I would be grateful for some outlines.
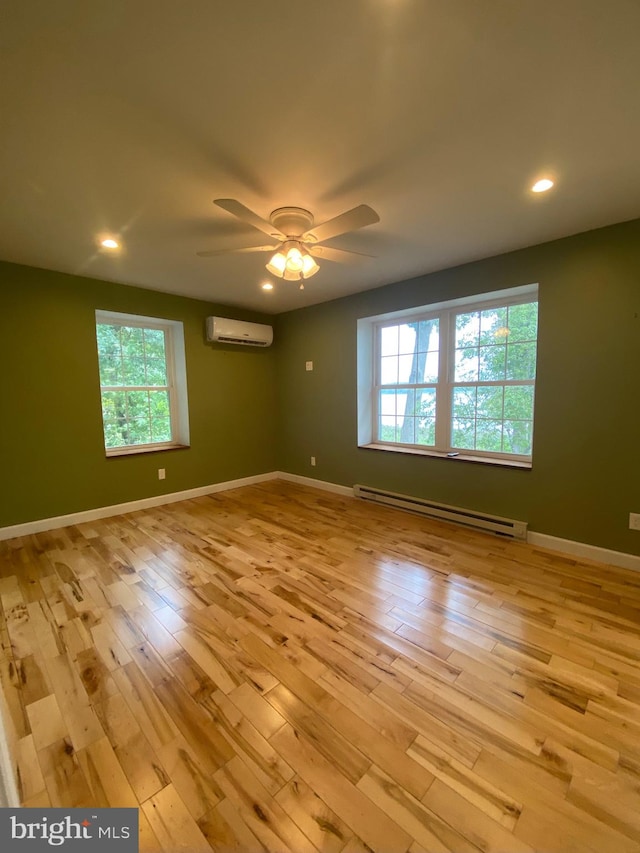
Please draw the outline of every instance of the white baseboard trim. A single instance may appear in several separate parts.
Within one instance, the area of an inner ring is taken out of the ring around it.
[[[528,531],[527,542],[532,545],[542,547],[568,555],[590,560],[636,571],[640,571],[640,556],[612,550],[575,541],[535,532]]]
[[[279,479],[295,483],[346,496],[354,497],[353,487],[349,487],[299,475],[279,471],[274,474]]]
[[[140,510],[190,499],[272,480],[279,479],[346,496],[353,497],[353,488],[300,475],[279,471],[266,473],[177,492],[159,495],[135,501],[102,507],[61,516],[42,519],[0,528],[0,540],[4,540]],[[526,536],[529,544],[565,554],[640,572],[640,556],[625,553],[532,531]]]
[[[280,476],[275,472],[266,473],[177,492],[164,494],[129,502],[97,508],[61,516],[42,519],[6,527],[0,528],[0,540],[8,539],[82,523],[171,503],[192,499],[221,491],[225,491],[274,479]]]

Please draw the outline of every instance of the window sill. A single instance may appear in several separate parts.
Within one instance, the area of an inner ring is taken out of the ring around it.
[[[136,455],[147,453],[156,453],[173,450],[188,449],[191,445],[179,444],[162,444],[164,445],[146,446],[136,446],[120,448],[111,448],[106,450],[105,454],[107,458]]]
[[[532,468],[532,462],[525,460],[491,457],[467,453],[458,453],[451,455],[445,452],[425,448],[407,447],[374,443],[359,445],[359,449],[374,450],[379,450],[388,452],[431,457],[439,458],[454,462],[458,461],[485,464],[496,466],[528,470]]]

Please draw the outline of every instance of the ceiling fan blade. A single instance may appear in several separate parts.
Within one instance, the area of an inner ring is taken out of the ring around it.
[[[273,245],[237,248],[220,249],[218,250],[200,251],[195,254],[200,257],[211,257],[228,254],[242,253],[261,252],[274,251],[278,248],[278,244]]]
[[[356,230],[365,226],[379,222],[381,217],[368,205],[362,204],[321,224],[310,229],[303,235],[303,239],[310,239],[316,242],[322,242],[344,233]]]
[[[305,247],[313,257],[340,263],[356,263],[364,259],[375,257],[367,254],[338,249],[325,246],[313,245],[306,245]]]
[[[218,206],[255,228],[265,233],[271,237],[281,240],[286,239],[285,235],[281,232],[271,223],[256,214],[240,202],[234,199],[215,199],[214,203]]]

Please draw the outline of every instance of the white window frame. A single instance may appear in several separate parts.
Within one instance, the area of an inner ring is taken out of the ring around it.
[[[106,457],[128,455],[174,449],[189,446],[189,431],[186,365],[183,323],[179,321],[108,311],[99,309],[95,311],[96,333],[98,325],[115,325],[160,330],[165,333],[165,353],[167,376],[167,386],[100,386],[101,415],[104,436],[104,421],[102,417],[102,393],[112,391],[131,391],[164,390],[168,391],[171,429],[172,439],[168,441],[112,447],[105,447]],[[98,355],[98,378],[100,376]]]
[[[538,284],[533,284],[439,303],[358,320],[358,446],[372,449],[529,468],[532,464],[532,456],[493,451],[470,450],[453,447],[451,443],[453,389],[457,387],[516,386],[529,385],[534,388],[534,418],[535,414],[535,380],[466,381],[454,382],[455,358],[455,318],[457,314],[538,301]],[[439,365],[437,382],[411,384],[383,385],[379,382],[381,329],[387,326],[438,318],[439,324]],[[435,445],[429,446],[385,441],[378,438],[378,411],[379,391],[383,388],[416,389],[436,387],[436,408]]]

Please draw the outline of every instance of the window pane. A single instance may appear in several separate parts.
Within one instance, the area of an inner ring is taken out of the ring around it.
[[[418,348],[420,352],[435,351],[439,350],[439,322],[437,319],[420,321],[418,329]]]
[[[388,327],[384,327],[380,330],[381,334],[381,340],[380,351],[382,356],[398,355],[398,326],[390,326]]]
[[[145,354],[147,358],[156,358],[164,360],[166,356],[165,351],[165,334],[163,330],[157,329],[144,329]]]
[[[393,384],[397,384],[398,380],[398,356],[387,356],[381,358],[381,371],[380,384],[384,385]]]
[[[379,440],[394,442],[396,441],[396,394],[395,390],[382,390],[379,394],[379,430],[378,434]]]
[[[97,327],[97,333],[98,349],[100,358],[119,359],[121,354],[120,337],[120,331],[119,326],[100,324]]]
[[[456,382],[467,381],[478,381],[478,364],[479,350],[475,348],[468,348],[463,350],[456,350],[455,357],[455,373],[454,378]]]
[[[418,381],[417,364],[419,357],[416,353],[413,355],[400,355],[398,359],[398,380],[400,384],[413,384]]]
[[[532,449],[532,422],[528,421],[512,421],[506,420],[504,423],[503,448],[504,452],[527,455],[531,455]]]
[[[416,432],[415,440],[416,444],[435,446],[436,389],[423,389],[420,391],[416,392]]]
[[[475,449],[475,420],[460,420],[454,419],[452,425],[452,434],[451,443],[452,447],[463,449]]]
[[[100,385],[109,386],[121,384],[121,352],[119,327],[108,325],[97,325],[97,335],[100,375]]]
[[[169,417],[170,412],[169,401],[169,396],[167,391],[149,391],[150,414],[153,419]]]
[[[503,387],[497,387],[491,386],[489,387],[479,387],[477,390],[477,417],[493,419],[502,419],[503,415]]]
[[[416,397],[416,392],[412,389],[397,391],[397,404],[396,402],[398,416],[411,416],[415,415]]]
[[[128,421],[128,428],[127,443],[132,445],[139,444],[149,443],[151,439],[150,423],[148,417],[146,418],[135,418]]]
[[[530,341],[535,341],[537,337],[537,328],[538,306],[537,302],[509,306],[508,313],[509,342]]]
[[[477,389],[474,387],[460,387],[453,390],[453,417],[458,420],[474,419],[476,416],[476,399]]]
[[[429,383],[438,381],[439,363],[439,355],[437,351],[431,351],[425,354],[422,375],[418,377],[418,382],[422,382]]]
[[[122,372],[120,359],[101,358],[99,363],[100,371],[100,382],[101,386],[116,386],[122,384]]]
[[[379,440],[382,441],[395,442],[395,418],[381,417],[379,420]]]
[[[480,347],[479,354],[480,367],[479,374],[480,381],[503,381],[505,377],[506,346],[501,345],[495,346],[486,346]]]
[[[480,326],[480,312],[475,312],[471,313],[464,313],[456,315],[456,322],[455,345],[456,349],[466,347],[473,347],[478,346],[479,342]]]
[[[415,405],[416,395],[414,390],[397,391],[396,404],[399,431],[398,442],[414,444],[415,420]]]
[[[504,397],[504,414],[505,418],[515,419],[532,420],[533,416],[533,400],[534,402],[533,386],[509,386],[505,388]]]
[[[148,358],[146,364],[146,381],[136,384],[159,385],[167,386],[166,360],[162,359]]]
[[[154,442],[167,442],[172,440],[170,421],[169,418],[154,418],[151,422],[151,440]]]
[[[436,388],[430,389],[423,389],[416,391],[416,414],[423,417],[435,418],[436,412]]]
[[[435,418],[422,418],[417,420],[416,437],[416,444],[427,446],[435,446]]]
[[[381,390],[379,396],[379,414],[383,416],[393,416],[394,422],[395,424],[396,404],[396,394],[395,390]]]
[[[502,447],[502,421],[478,419],[476,423],[476,442],[475,449],[479,450],[500,452]]]
[[[143,416],[148,417],[148,401],[149,397],[147,391],[128,391],[126,394],[127,414],[129,418],[133,418]]]
[[[487,310],[481,312],[480,319],[480,344],[489,345],[503,342],[508,332],[507,327],[507,308],[495,308]]]
[[[395,442],[396,438],[396,420],[395,415],[382,415],[379,417],[378,434],[379,440],[386,441]]]
[[[431,445],[435,444],[436,389],[398,389],[397,391],[381,390],[379,396],[379,439],[398,443]]]
[[[411,354],[416,350],[417,334],[417,323],[406,323],[398,326],[399,334],[399,354]]]
[[[122,326],[121,329],[121,346],[124,359],[130,358],[144,360],[144,337],[142,328]]]
[[[536,357],[536,343],[524,343],[512,344],[509,342],[507,349],[507,358],[506,375],[507,379],[535,379]]]
[[[415,444],[415,428],[416,418],[412,416],[406,416],[398,421],[399,432],[397,440],[398,441],[405,444]]]
[[[122,384],[132,386],[141,386],[146,385],[145,368],[144,359],[136,358],[124,358],[122,364],[123,373],[122,376]]]
[[[102,403],[103,419],[113,421],[120,417],[125,418],[126,406],[124,392],[104,392],[102,395]]]
[[[116,424],[104,423],[105,446],[107,449],[112,448],[122,447],[125,443],[122,429],[115,425]]]

